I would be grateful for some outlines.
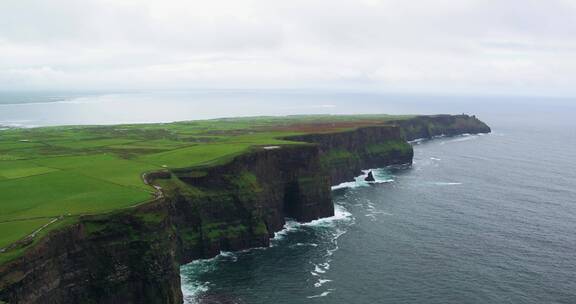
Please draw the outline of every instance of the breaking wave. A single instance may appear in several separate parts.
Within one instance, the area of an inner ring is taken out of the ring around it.
[[[284,240],[286,236],[290,233],[295,232],[304,227],[334,227],[338,222],[345,221],[350,221],[352,218],[352,214],[346,210],[342,205],[334,204],[335,210],[334,216],[330,217],[323,218],[315,220],[305,223],[300,223],[296,221],[292,220],[287,220],[285,225],[283,229],[275,233],[275,234],[271,241],[271,246],[276,246],[278,242]],[[306,244],[298,243],[295,245],[301,246],[306,245],[315,247],[319,245],[315,244]]]
[[[271,239],[271,247],[282,246],[291,247],[304,246],[313,248],[322,247],[314,250],[326,250],[320,257],[320,261],[315,259],[310,261],[311,266],[310,275],[315,278],[312,283],[315,288],[321,288],[333,280],[325,277],[328,273],[332,259],[332,255],[339,249],[337,239],[347,232],[346,227],[353,223],[354,219],[351,213],[341,205],[335,204],[335,216],[319,219],[305,223],[301,223],[291,220],[287,220],[283,230],[275,233],[275,237]],[[236,263],[243,254],[255,250],[265,250],[268,248],[255,248],[237,252],[222,252],[214,258],[198,260],[192,262],[182,267],[182,291],[185,304],[198,304],[201,297],[210,292],[211,286],[211,282],[202,279],[203,275],[217,270],[220,263]],[[315,231],[321,231],[324,236],[317,242],[301,242],[290,244],[286,240],[288,235],[307,229],[311,229]],[[327,290],[318,295],[311,297],[323,297],[328,295],[331,291]]]
[[[330,277],[330,270],[334,255],[340,248],[337,240],[348,232],[350,226],[355,223],[355,218],[345,207],[337,203],[334,206],[334,216],[319,219],[304,223],[300,223],[291,219],[287,219],[283,229],[275,233],[270,242],[270,248],[255,248],[259,250],[282,250],[299,247],[303,250],[311,250],[318,252],[309,258],[309,280],[312,294],[305,297],[310,298],[317,298],[329,296],[335,289],[330,286],[334,279]],[[205,274],[217,271],[220,267],[230,263],[235,263],[241,259],[245,253],[255,249],[250,249],[240,252],[222,252],[212,259],[198,260],[182,267],[182,290],[186,304],[197,304],[203,296],[217,291],[217,286],[206,280]],[[394,181],[393,177],[388,169],[363,170],[363,174],[355,178],[355,181],[332,187],[333,190],[347,188],[367,187],[371,184],[389,183]],[[367,210],[370,216],[374,217],[387,213],[378,209],[374,206],[368,206]],[[363,180],[371,170],[376,182],[367,182]],[[303,235],[311,234],[315,235],[314,239],[303,240],[299,238]]]
[[[355,177],[355,180],[350,182],[345,182],[331,187],[332,190],[336,190],[350,188],[367,187],[373,184],[377,184],[394,182],[393,176],[389,174],[389,170],[385,168],[375,169],[362,170],[363,174],[359,176]],[[374,182],[370,182],[364,181],[370,171],[372,171],[374,176],[375,180]]]

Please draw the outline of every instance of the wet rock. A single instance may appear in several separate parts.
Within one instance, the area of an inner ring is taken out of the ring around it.
[[[375,182],[375,179],[373,175],[372,171],[370,171],[367,176],[364,180],[368,182]]]

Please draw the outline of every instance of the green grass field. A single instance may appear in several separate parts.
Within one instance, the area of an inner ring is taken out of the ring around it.
[[[399,119],[408,116],[364,115],[360,116],[307,116],[242,118],[155,124],[100,126],[72,126],[0,130],[0,249],[20,240],[52,220],[62,216],[70,218],[85,214],[103,213],[140,204],[154,198],[153,189],[144,183],[141,177],[143,173],[164,168],[178,168],[213,165],[228,161],[234,156],[243,153],[256,146],[298,144],[280,139],[285,136],[313,132],[333,132],[361,126],[381,124],[392,119]]]

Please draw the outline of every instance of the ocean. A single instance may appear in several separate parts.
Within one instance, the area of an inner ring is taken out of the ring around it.
[[[276,235],[270,248],[259,248],[237,253],[225,252],[213,259],[197,261],[182,267],[182,287],[187,303],[334,303],[459,303],[576,303],[576,139],[576,100],[550,98],[380,95],[374,93],[230,92],[223,94],[213,92],[97,95],[36,102],[0,104],[0,126],[30,126],[68,124],[152,122],[234,116],[302,114],[383,113],[424,113],[475,114],[492,127],[493,133],[486,135],[471,135],[414,142],[415,156],[413,165],[408,168],[375,168],[377,183],[369,186],[360,179],[332,188],[337,216],[303,224],[289,221],[284,230]]]

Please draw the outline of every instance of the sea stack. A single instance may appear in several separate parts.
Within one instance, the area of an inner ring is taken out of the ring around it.
[[[368,182],[374,182],[375,180],[372,172],[371,170],[368,174],[368,175],[364,180]]]

